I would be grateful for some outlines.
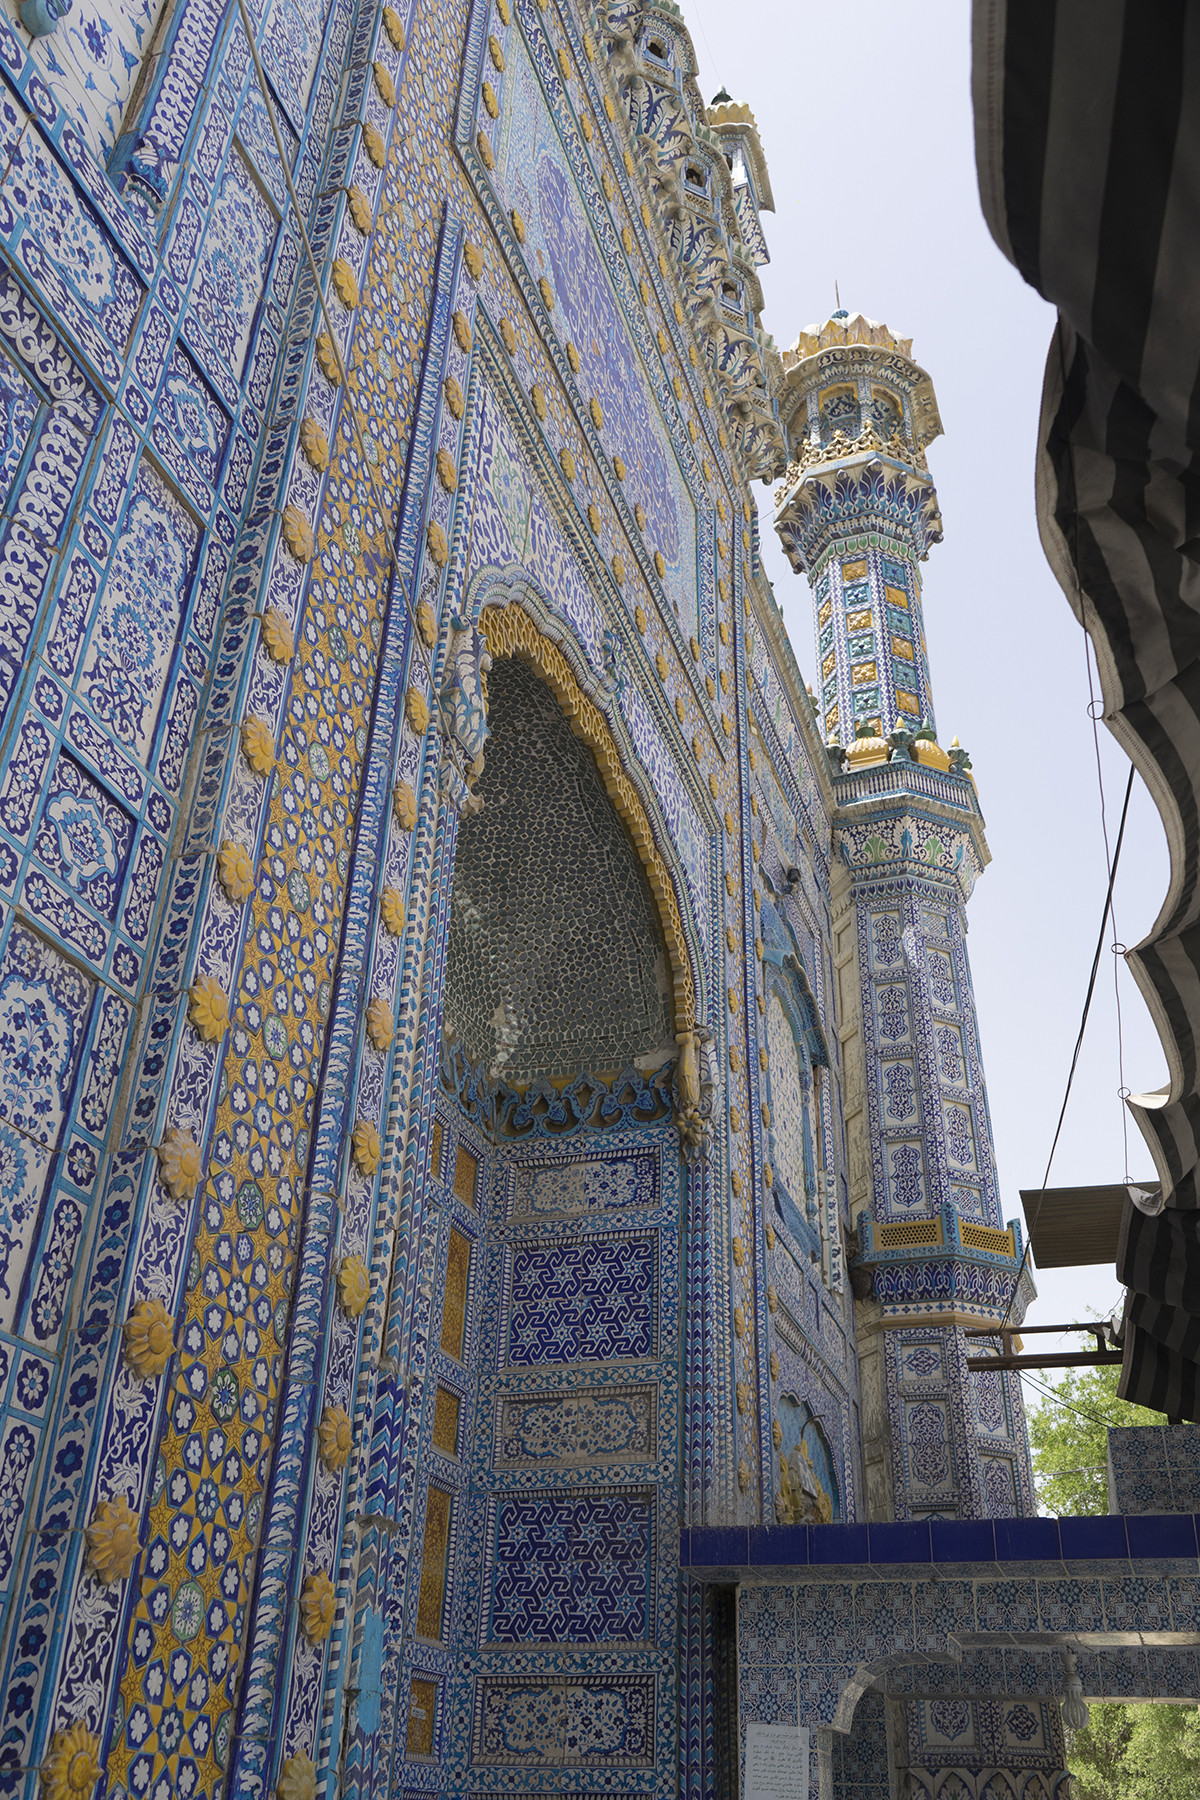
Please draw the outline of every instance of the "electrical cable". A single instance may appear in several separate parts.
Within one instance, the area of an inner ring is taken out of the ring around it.
[[[1120,943],[1114,904],[1112,908],[1114,997],[1117,1025],[1117,1046],[1119,1081],[1118,1092],[1122,1130],[1124,1181],[1127,1185],[1131,1180],[1129,1169],[1129,1117],[1125,1102],[1130,1093],[1124,1078],[1123,1022],[1121,1000],[1119,958],[1125,947]],[[1084,629],[1085,664],[1089,690],[1088,712],[1093,726],[1093,738],[1100,806],[1101,827],[1104,840],[1107,869],[1111,872],[1111,859],[1106,810],[1106,800],[1093,679],[1093,650],[1089,636]]]
[[[1021,1380],[1030,1383],[1048,1398],[1074,1412],[1080,1417],[1093,1424],[1099,1425],[1107,1429],[1110,1422],[1082,1409],[1056,1392],[1055,1390],[1039,1381],[1025,1371],[1019,1371]]]
[[[1041,1186],[1041,1193],[1016,1275],[1013,1282],[1000,1331],[1007,1327],[1016,1293],[1030,1254],[1032,1237],[1043,1205],[1047,1182],[1064,1121],[1090,1010],[1111,907],[1114,884],[1119,864],[1135,771],[1131,763],[1116,843],[1110,870],[1103,913],[1080,1023],[1057,1125]]]

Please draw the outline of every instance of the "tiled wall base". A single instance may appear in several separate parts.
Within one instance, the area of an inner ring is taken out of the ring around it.
[[[1144,1514],[1189,1513],[1200,1511],[1200,1431],[1190,1424],[1181,1425],[1110,1428],[1108,1432],[1108,1464],[1109,1506],[1112,1513]]]
[[[1200,1560],[1195,1556],[943,1562],[927,1572],[914,1563],[818,1564],[712,1571],[722,1584],[738,1576],[738,1699],[742,1738],[751,1722],[808,1727],[813,1800],[870,1800],[890,1794],[924,1800],[1049,1800],[1066,1795],[1061,1701],[1064,1675],[1061,1650],[1073,1649],[1086,1698],[1196,1700],[1200,1695]],[[1158,1531],[1179,1533],[1182,1520],[1162,1520]]]

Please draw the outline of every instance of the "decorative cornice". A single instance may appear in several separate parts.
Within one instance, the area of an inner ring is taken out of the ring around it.
[[[809,573],[820,556],[835,543],[856,532],[898,535],[910,555],[924,561],[932,544],[942,541],[941,516],[932,478],[875,447],[829,462],[795,473],[777,492],[775,526],[791,565],[799,572]]]

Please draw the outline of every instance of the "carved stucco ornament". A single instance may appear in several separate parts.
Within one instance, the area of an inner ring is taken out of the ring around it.
[[[287,549],[300,562],[309,563],[315,554],[315,539],[312,526],[301,510],[290,504],[284,508],[282,519],[282,530]]]
[[[359,1118],[352,1132],[352,1148],[354,1161],[361,1174],[368,1177],[373,1176],[382,1158],[382,1146],[378,1130],[372,1122]]]
[[[483,273],[483,256],[480,247],[469,241],[464,244],[464,260],[471,278],[478,281]]]
[[[463,393],[460,385],[453,376],[447,376],[443,385],[445,397],[450,410],[455,419],[461,419],[465,405]]]
[[[361,234],[368,236],[374,223],[370,205],[365,195],[357,185],[351,185],[347,192],[348,205],[354,224]]]
[[[275,1790],[277,1800],[316,1800],[317,1788],[317,1769],[311,1758],[303,1752],[298,1752],[284,1761]]]
[[[319,1571],[305,1578],[300,1604],[304,1634],[313,1643],[321,1642],[329,1637],[336,1611],[336,1591],[328,1574],[324,1571]]]
[[[319,1453],[322,1461],[331,1470],[340,1470],[348,1461],[353,1442],[353,1434],[350,1418],[342,1408],[329,1405],[323,1409],[318,1428]]]
[[[278,608],[268,607],[262,615],[261,624],[262,636],[270,658],[278,664],[285,664],[291,661],[295,648],[294,634],[288,620]]]
[[[464,354],[469,354],[472,348],[473,338],[470,324],[465,314],[460,310],[456,309],[452,316],[452,323],[455,340]]]
[[[264,776],[269,773],[275,762],[275,744],[274,735],[264,720],[253,716],[242,721],[240,732],[242,749],[247,761],[256,774]]]
[[[394,887],[388,886],[382,891],[380,905],[381,915],[386,929],[394,936],[401,936],[404,930],[406,919],[403,895]]]
[[[452,630],[440,698],[440,715],[449,728],[451,743],[457,747],[466,776],[466,800],[460,790],[459,800],[470,811],[478,810],[481,800],[470,792],[482,770],[485,745],[489,734],[487,723],[486,678],[492,667],[492,659],[485,640],[463,615],[454,615],[450,622]]]
[[[406,718],[413,731],[419,736],[427,730],[430,716],[429,702],[419,688],[407,689],[405,705]]]
[[[412,788],[408,783],[399,782],[393,790],[393,809],[396,820],[402,829],[409,831],[414,830],[417,819],[417,807],[416,798]]]
[[[132,1370],[143,1380],[153,1378],[163,1373],[170,1361],[175,1349],[173,1317],[161,1300],[148,1297],[139,1302],[123,1323],[122,1332],[125,1359]]]
[[[709,1126],[703,1114],[697,1036],[694,1029],[675,1033],[679,1052],[675,1077],[678,1100],[678,1125],[683,1143],[693,1149],[702,1146]]]
[[[229,1023],[230,1013],[228,996],[215,977],[207,975],[198,978],[189,989],[189,1020],[203,1041],[214,1042],[222,1037]]]
[[[99,1758],[100,1742],[81,1719],[54,1734],[48,1755],[41,1765],[42,1800],[86,1800],[93,1792],[102,1770]]]
[[[249,852],[244,846],[226,838],[222,843],[218,852],[218,875],[223,889],[230,900],[235,903],[243,903],[253,893],[255,885],[254,865]]]
[[[329,465],[329,451],[328,442],[324,432],[315,419],[307,416],[302,422],[300,429],[300,439],[302,450],[307,461],[314,470],[322,473]]]
[[[388,107],[393,107],[396,102],[396,89],[390,72],[385,64],[377,59],[372,65],[375,84],[380,96]]]
[[[339,257],[333,261],[331,272],[333,285],[339,299],[348,310],[354,310],[359,304],[359,291],[356,277],[350,264],[345,258]]]
[[[363,127],[363,141],[371,161],[378,168],[382,169],[386,161],[386,147],[381,134],[376,126],[368,121]]]
[[[339,1266],[337,1280],[339,1303],[348,1316],[358,1319],[364,1311],[370,1294],[369,1273],[361,1257],[356,1254],[343,1257]]]
[[[340,363],[331,338],[327,332],[321,332],[316,339],[316,353],[318,363],[327,379],[336,386],[342,377]]]
[[[161,1183],[174,1200],[180,1201],[192,1198],[201,1175],[201,1151],[191,1133],[178,1126],[169,1126],[156,1148]]]
[[[71,0],[22,0],[19,10],[20,22],[33,38],[53,35],[60,19],[71,11]]]
[[[405,45],[405,31],[402,19],[396,10],[391,5],[386,5],[383,9],[383,22],[388,36],[397,52],[403,52]]]
[[[101,1582],[107,1585],[128,1579],[139,1549],[139,1518],[123,1495],[99,1503],[84,1533],[88,1546],[88,1565]]]
[[[420,634],[427,647],[432,649],[436,640],[436,619],[431,604],[426,600],[420,602],[417,609],[417,623]]]
[[[439,568],[444,566],[448,558],[448,546],[444,530],[437,521],[431,520],[426,527],[426,540],[429,554],[435,566]]]
[[[376,1050],[383,1053],[390,1047],[394,1037],[394,1025],[391,1006],[382,996],[374,996],[366,1008],[366,1030],[371,1043]]]

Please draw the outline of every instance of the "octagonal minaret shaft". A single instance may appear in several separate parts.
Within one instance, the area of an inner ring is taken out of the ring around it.
[[[775,525],[792,566],[807,575],[815,598],[821,716],[827,736],[848,744],[858,728],[869,724],[880,736],[935,720],[921,610],[919,565],[942,535],[936,493],[923,450],[942,430],[930,377],[910,359],[911,344],[860,314],[837,313],[825,323],[807,328],[783,357],[786,374],[779,414],[788,442],[789,463],[776,497]]]

